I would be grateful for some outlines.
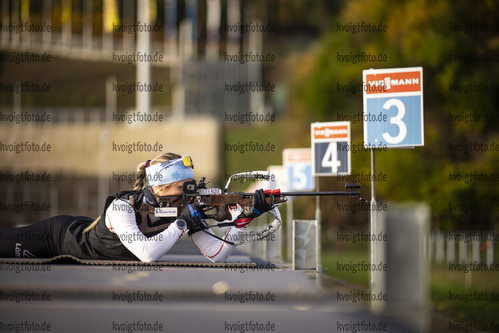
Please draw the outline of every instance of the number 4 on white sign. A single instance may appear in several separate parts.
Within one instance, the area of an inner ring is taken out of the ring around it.
[[[337,151],[337,142],[330,142],[321,162],[321,166],[324,168],[330,167],[332,170],[331,172],[337,174],[338,170],[341,165],[341,161],[338,160]]]

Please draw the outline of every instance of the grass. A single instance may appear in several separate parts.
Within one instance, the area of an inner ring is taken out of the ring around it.
[[[473,272],[465,273],[461,271],[450,271],[447,265],[432,265],[431,278],[431,287],[432,303],[434,310],[438,313],[452,318],[457,321],[477,321],[483,323],[489,323],[497,320],[497,315],[499,312],[499,272]],[[496,296],[495,301],[485,300],[481,300],[484,296],[488,297],[491,295]]]
[[[323,269],[325,274],[364,288],[369,288],[370,284],[370,276],[369,272],[363,271],[352,272],[352,271],[346,271],[338,268],[339,265],[343,265],[365,261],[369,261],[369,250],[364,244],[357,244],[359,245],[348,247],[350,248],[334,251],[323,251],[322,256],[322,261]]]
[[[495,271],[468,272],[450,270],[448,265],[431,264],[429,279],[432,311],[457,322],[467,322],[472,321],[487,324],[496,321],[499,310],[499,272]],[[349,244],[342,249],[326,250],[322,252],[322,262],[325,274],[369,290],[370,284],[370,272],[350,272],[338,269],[338,264],[355,263],[359,261],[369,261],[370,256],[368,244]],[[495,296],[494,301],[477,299],[477,297],[489,297]]]

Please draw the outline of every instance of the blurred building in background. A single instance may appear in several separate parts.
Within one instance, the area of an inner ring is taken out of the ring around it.
[[[242,60],[242,54],[262,54],[262,33],[241,33],[241,20],[259,24],[252,10],[239,1],[155,0],[54,1],[4,0],[1,4],[0,48],[2,52],[2,69],[8,72],[26,66],[40,73],[27,80],[21,75],[3,80],[1,98],[8,103],[1,105],[2,120],[0,124],[1,159],[0,224],[2,228],[32,223],[48,217],[60,214],[100,216],[106,195],[133,187],[137,165],[166,151],[192,155],[196,167],[194,171],[197,178],[206,177],[216,184],[220,178],[222,159],[220,148],[221,121],[225,114],[265,110],[264,94],[252,91],[228,94],[226,89],[240,89],[241,83],[262,81],[262,62]],[[52,82],[61,77],[76,84],[81,80],[82,96],[90,92],[105,96],[105,104],[91,106],[65,99],[66,90]],[[85,83],[81,74],[89,64],[98,64],[107,69]],[[127,80],[121,78],[122,71],[128,71]],[[76,65],[67,67],[67,60]]]

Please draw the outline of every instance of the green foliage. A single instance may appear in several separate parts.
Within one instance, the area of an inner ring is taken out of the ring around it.
[[[499,61],[477,60],[477,56],[499,54],[499,37],[497,33],[478,31],[480,26],[497,27],[499,12],[497,2],[455,3],[448,1],[431,2],[424,0],[400,1],[369,1],[361,0],[347,2],[320,43],[320,52],[308,77],[302,84],[303,89],[296,99],[314,114],[316,121],[338,121],[338,115],[356,114],[362,111],[362,92],[353,93],[342,91],[340,85],[358,85],[362,83],[362,69],[422,66],[424,74],[425,146],[420,148],[379,152],[376,156],[376,169],[387,174],[387,181],[377,186],[377,194],[381,200],[425,200],[431,203],[434,225],[444,229],[459,228],[489,229],[491,220],[497,215],[497,209],[489,207],[499,202],[499,189],[497,181],[476,180],[476,175],[489,176],[499,172],[499,151],[484,151],[484,145],[499,144],[499,83],[496,79],[499,75]],[[356,54],[360,52],[386,55],[386,62],[341,62],[338,54]],[[386,25],[386,32],[361,32],[355,34],[338,30],[338,25],[363,23],[377,25]],[[369,158],[361,158],[352,161],[354,171],[369,170]],[[362,123],[352,124],[354,143],[362,141]],[[478,142],[482,149],[471,148],[469,152],[465,152],[466,144]],[[489,208],[477,207],[473,204],[485,204]]]

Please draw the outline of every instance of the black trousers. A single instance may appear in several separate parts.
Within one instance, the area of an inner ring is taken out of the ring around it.
[[[66,215],[61,215],[46,219],[28,226],[3,230],[0,230],[0,257],[7,258],[51,258],[55,256],[63,254],[61,248],[67,228],[77,217]]]

